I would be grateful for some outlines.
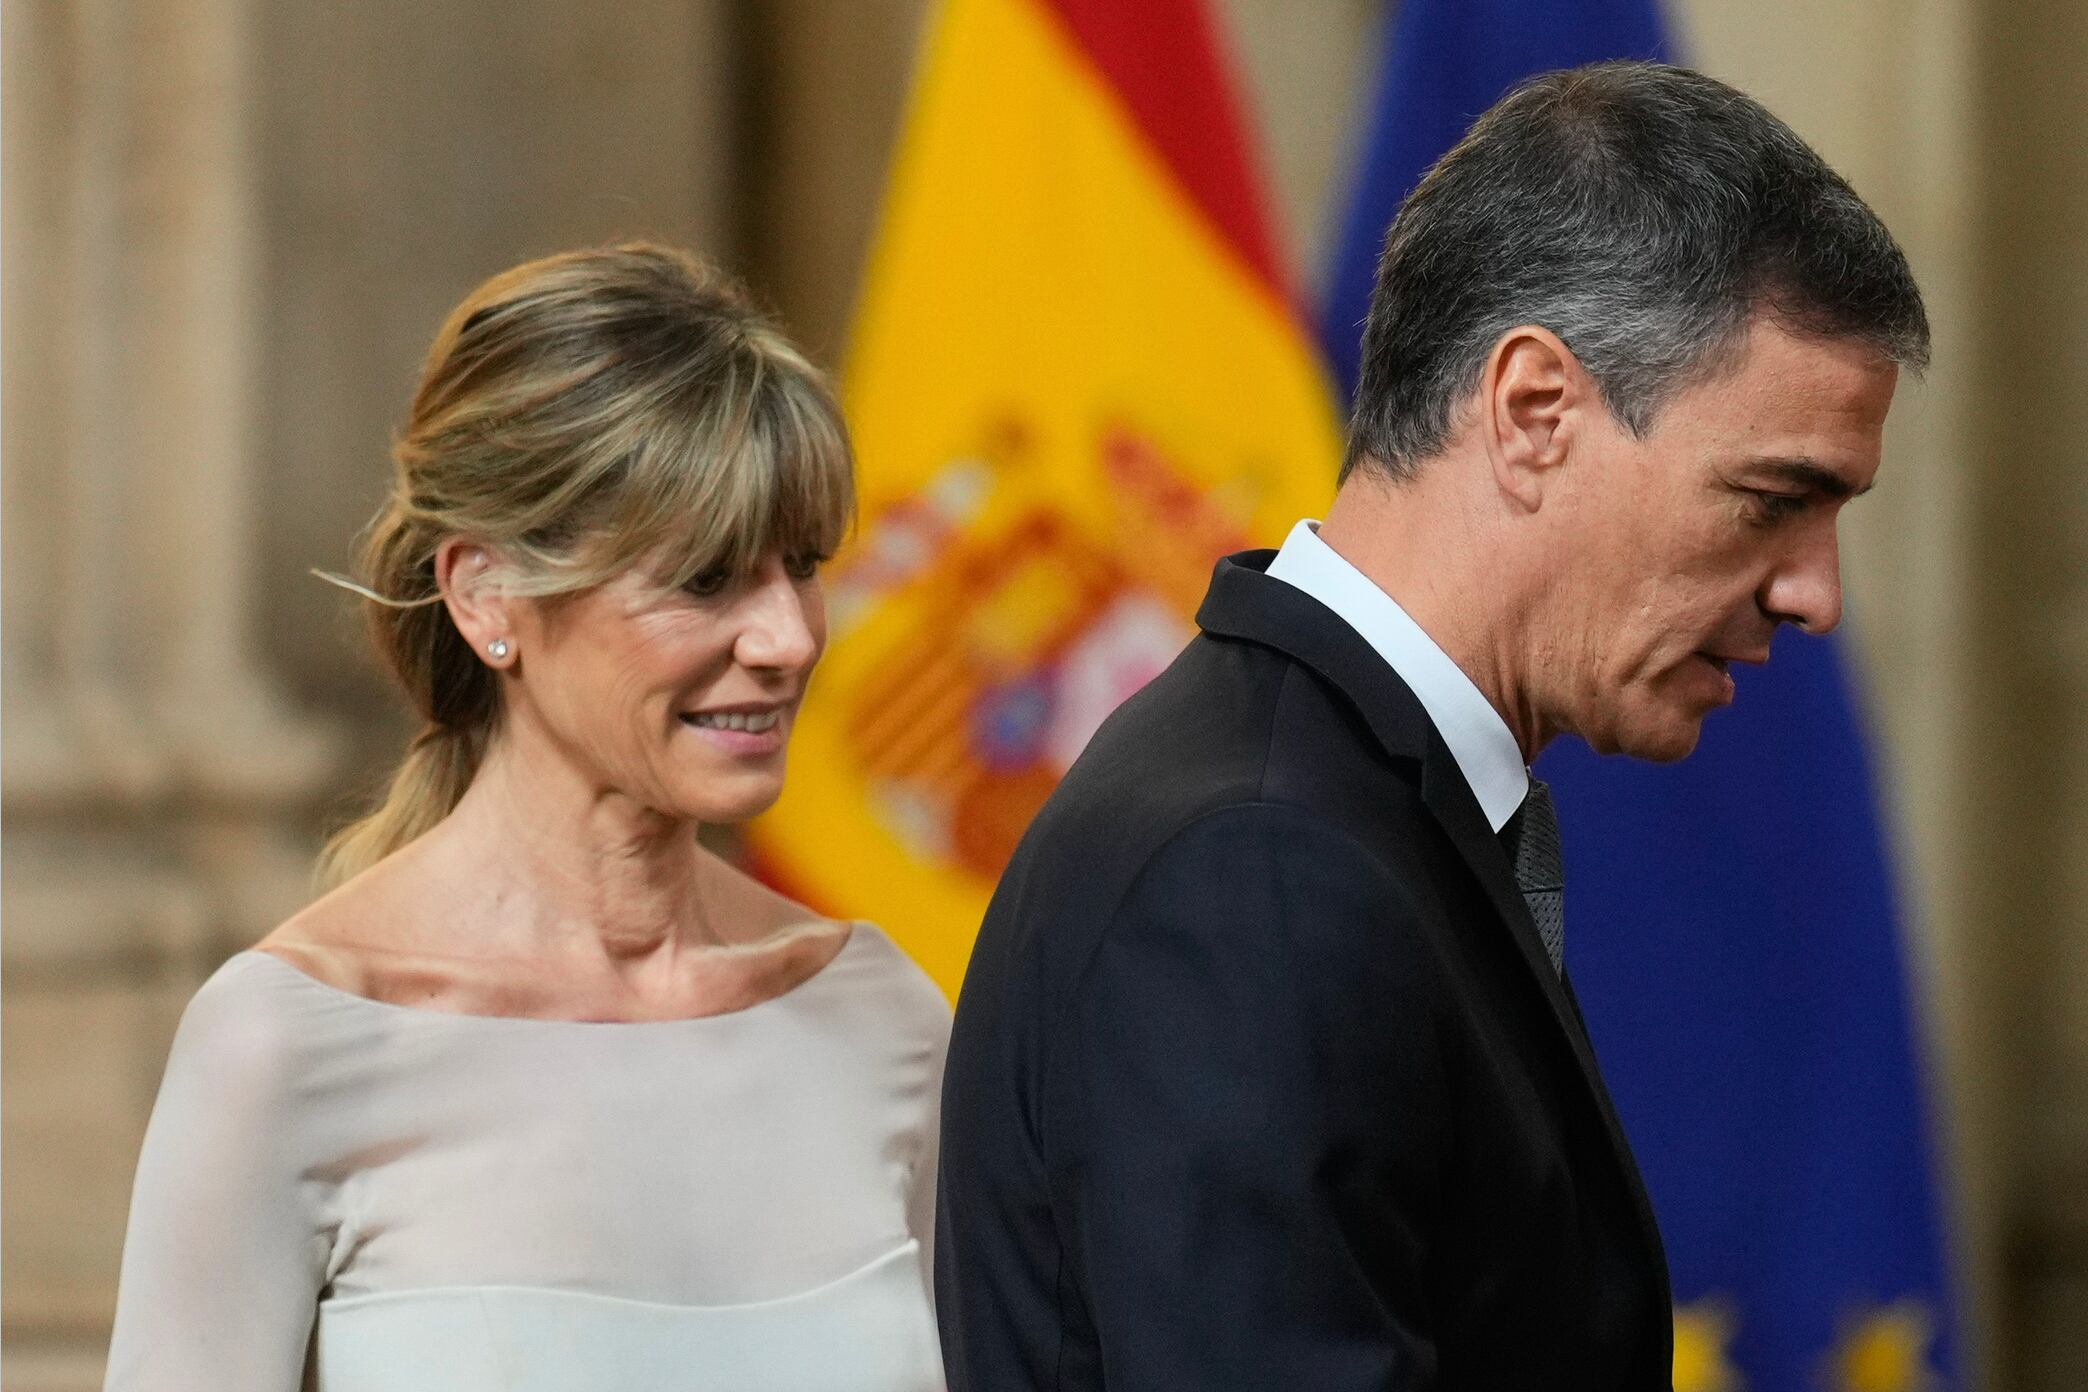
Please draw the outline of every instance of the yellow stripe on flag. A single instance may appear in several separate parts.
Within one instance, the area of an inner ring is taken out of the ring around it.
[[[862,531],[828,573],[833,638],[795,732],[785,797],[751,829],[758,863],[828,913],[879,921],[953,996],[996,876],[1023,828],[1104,713],[1167,662],[1194,631],[1193,610],[1218,554],[1275,540],[1329,497],[1339,448],[1328,386],[1304,330],[1187,197],[1058,20],[1030,0],[948,0],[937,16],[898,159],[843,386],[861,467]]]

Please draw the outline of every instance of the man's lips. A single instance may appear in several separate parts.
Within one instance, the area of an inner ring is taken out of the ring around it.
[[[1767,660],[1767,654],[1724,653],[1707,651],[1700,651],[1692,655],[1707,666],[1717,677],[1719,686],[1717,705],[1729,704],[1735,699],[1736,689],[1731,669],[1734,664],[1759,665]]]

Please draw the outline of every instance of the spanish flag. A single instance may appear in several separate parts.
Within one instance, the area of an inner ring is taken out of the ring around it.
[[[1280,540],[1290,523],[1326,503],[1340,454],[1333,398],[1313,340],[1281,274],[1242,122],[1201,0],[944,0],[933,13],[843,381],[860,464],[862,528],[828,573],[830,645],[796,729],[785,796],[750,832],[755,865],[824,912],[878,921],[954,996],[994,883],[1025,827],[1106,713],[1168,663],[1193,632],[1193,615],[1218,555]]]

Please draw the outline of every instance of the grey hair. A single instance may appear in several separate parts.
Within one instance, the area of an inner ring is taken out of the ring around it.
[[[1703,74],[1654,62],[1611,62],[1541,75],[1512,90],[1428,173],[1391,223],[1366,321],[1361,370],[1342,478],[1366,459],[1397,480],[1448,444],[1456,416],[1500,336],[1520,325],[1539,325],[1557,334],[1594,378],[1613,417],[1642,436],[1674,393],[1729,366],[1754,315],[1765,312],[1797,333],[1866,343],[1888,361],[1916,371],[1928,364],[1930,326],[1906,258],[1879,219],[1801,138],[1753,99]]]

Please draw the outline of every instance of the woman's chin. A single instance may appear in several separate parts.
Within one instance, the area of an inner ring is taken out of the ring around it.
[[[705,779],[695,786],[677,788],[675,811],[690,820],[709,825],[728,825],[749,821],[774,805],[783,791],[780,768],[772,776],[741,772]]]

